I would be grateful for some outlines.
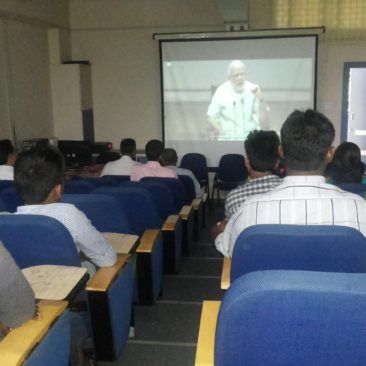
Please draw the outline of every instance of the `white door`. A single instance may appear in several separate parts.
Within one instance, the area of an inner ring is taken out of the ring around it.
[[[361,149],[363,160],[366,160],[366,67],[350,67],[349,70],[348,95],[347,120],[347,141],[356,143]]]

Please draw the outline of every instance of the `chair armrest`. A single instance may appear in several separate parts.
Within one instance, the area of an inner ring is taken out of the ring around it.
[[[143,234],[140,240],[140,243],[136,251],[138,253],[151,253],[158,237],[160,233],[160,230],[156,229],[147,229]]]
[[[86,287],[86,291],[106,292],[109,288],[118,274],[126,265],[128,261],[132,256],[128,254],[117,254],[117,261],[113,266],[100,268],[95,275],[91,278]]]
[[[111,244],[117,253],[120,253],[125,254],[133,252],[137,246],[139,241],[139,237],[137,235],[133,235],[120,233],[112,233],[106,232],[104,233],[103,234],[104,238]]]
[[[188,220],[189,217],[192,211],[192,206],[188,205],[186,205],[182,207],[179,213],[179,214],[183,220]]]
[[[0,343],[0,365],[5,365],[10,366],[17,365],[21,365],[28,356],[34,347],[40,342],[54,322],[65,310],[68,304],[66,301],[55,301],[43,300],[38,303],[38,307],[42,317],[38,320],[31,319],[19,327],[12,330]]]
[[[220,301],[203,301],[201,316],[198,339],[196,352],[195,365],[198,366],[205,366],[214,365],[214,357],[215,335],[217,320],[220,307],[221,303]]]
[[[162,228],[163,231],[174,231],[177,224],[180,218],[180,216],[178,215],[170,215],[166,220],[163,225]]]
[[[223,264],[221,278],[221,289],[223,290],[227,290],[230,286],[230,281],[231,263],[231,258],[224,258],[223,260]]]
[[[200,198],[195,198],[197,199],[193,199],[191,203],[191,207],[192,206],[194,210],[198,210],[201,205],[204,201]]]

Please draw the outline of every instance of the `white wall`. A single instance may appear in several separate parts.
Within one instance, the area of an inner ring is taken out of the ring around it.
[[[152,138],[161,138],[162,133],[158,42],[152,39],[152,33],[218,30],[223,30],[222,20],[212,0],[158,1],[141,0],[137,2],[110,0],[102,3],[82,0],[72,0],[71,5],[71,15],[73,59],[89,60],[92,66],[93,100],[96,141],[112,141],[115,147],[119,146],[122,137],[134,137],[139,148],[143,148],[146,142]]]
[[[37,0],[29,1],[14,0],[10,1],[0,1],[0,138],[12,138],[14,129],[18,145],[23,139],[49,136],[53,136],[51,95],[50,86],[48,42],[47,35],[49,26],[68,27],[69,23],[68,0],[51,1],[45,0]]]
[[[89,59],[92,64],[93,90],[96,139],[101,140],[111,140],[117,147],[121,137],[136,137],[139,148],[143,147],[148,139],[161,137],[161,113],[158,42],[152,40],[152,33],[156,33],[220,30],[224,28],[221,18],[212,1],[155,1],[141,0],[137,3],[114,0],[104,2],[80,0],[71,0],[71,18],[73,59]],[[343,71],[343,61],[366,61],[366,51],[365,42],[325,42],[320,35],[318,70],[318,109],[326,114],[334,123],[336,130],[336,143],[339,143],[342,103]],[[270,28],[270,0],[250,1],[250,29]]]

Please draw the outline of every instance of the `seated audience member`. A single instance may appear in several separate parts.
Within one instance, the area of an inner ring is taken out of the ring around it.
[[[178,157],[175,149],[171,148],[166,148],[161,155],[160,160],[161,165],[166,167],[172,170],[178,175],[184,175],[189,176],[192,180],[194,184],[196,197],[198,198],[202,196],[203,192],[203,191],[198,181],[193,173],[188,169],[180,168],[175,165],[177,165]]]
[[[337,184],[346,183],[361,183],[363,174],[365,170],[365,166],[361,159],[361,155],[360,148],[355,144],[351,142],[345,142],[340,144],[335,151],[333,159],[331,163],[329,163],[324,174],[326,178],[330,178],[331,183]]]
[[[279,145],[279,138],[275,131],[252,131],[248,136],[244,143],[246,153],[245,164],[248,171],[249,179],[246,183],[229,192],[225,204],[225,213],[226,219],[229,219],[248,198],[253,195],[268,192],[283,181],[278,176],[272,173],[273,169],[277,166],[279,159],[279,155],[278,151]]]
[[[159,163],[159,159],[164,149],[163,143],[158,140],[150,140],[145,147],[145,152],[148,162],[145,164],[136,165],[132,168],[131,175],[131,181],[138,181],[145,177],[156,177],[177,178],[177,174],[169,168],[164,167]]]
[[[95,268],[90,262],[99,267],[115,265],[116,259],[116,254],[114,250],[108,243],[100,232],[95,229],[84,213],[77,209],[74,205],[65,203],[59,203],[62,193],[64,173],[64,160],[61,154],[53,148],[45,148],[43,149],[31,149],[20,154],[15,164],[14,170],[15,186],[25,205],[18,207],[16,214],[32,214],[49,216],[54,218],[61,222],[67,228],[74,240],[79,253],[82,258],[82,264],[88,269],[90,274],[94,273]]]
[[[231,218],[227,224],[223,223],[217,226],[214,235],[218,234],[215,241],[216,248],[225,256],[231,257],[236,239],[243,230],[250,226],[258,224],[289,224],[312,225],[342,225],[355,228],[366,235],[366,201],[361,197],[352,193],[346,192],[333,185],[325,183],[325,179],[322,175],[326,166],[332,159],[334,150],[331,145],[335,134],[333,125],[324,115],[313,110],[301,111],[297,110],[290,114],[281,129],[281,139],[280,154],[284,157],[287,167],[287,174],[282,183],[269,192],[250,197]]]
[[[19,326],[23,323],[35,316],[36,312],[35,299],[33,291],[26,279],[10,254],[0,241],[0,326],[0,340],[15,327]]]
[[[14,149],[14,148],[11,143],[10,140],[1,140],[0,143],[0,180],[14,180],[14,164],[16,159],[16,155]]]
[[[139,163],[136,162],[136,144],[135,140],[130,138],[126,138],[121,141],[120,145],[120,149],[122,156],[120,159],[113,161],[107,163],[104,167],[100,175],[100,176],[109,175],[130,175],[132,167]]]

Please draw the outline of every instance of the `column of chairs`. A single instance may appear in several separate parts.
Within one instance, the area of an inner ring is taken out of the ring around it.
[[[105,360],[113,360],[118,358],[129,335],[134,288],[135,259],[133,255],[127,254],[119,254],[116,265],[110,267],[100,268],[90,280],[85,288],[77,296],[78,302],[87,302],[87,312],[83,317],[91,325],[94,349],[98,359]],[[38,215],[4,215],[0,221],[0,238],[20,268],[43,265],[58,265],[80,267],[81,263],[75,244],[68,230],[58,221],[50,217]]]
[[[366,288],[364,284],[366,277],[366,238],[354,228],[337,226],[265,225],[251,226],[243,231],[237,239],[231,261],[224,259],[229,268],[224,268],[223,275],[230,276],[230,280],[223,278],[222,283],[229,287],[222,302],[204,302],[196,358],[196,365],[270,365],[364,364],[366,353],[362,340],[365,330],[362,326],[353,326],[363,322],[366,315],[361,309],[366,303]]]

